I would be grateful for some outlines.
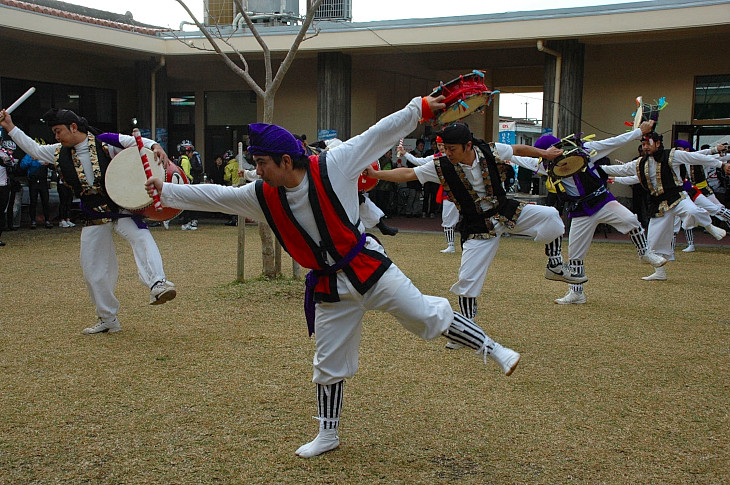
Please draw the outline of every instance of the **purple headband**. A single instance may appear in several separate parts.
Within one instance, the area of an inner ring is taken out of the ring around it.
[[[538,138],[534,144],[534,147],[540,149],[544,150],[557,143],[561,140],[551,134],[547,134]]]
[[[249,143],[248,150],[251,155],[255,155],[288,154],[292,156],[302,156],[306,154],[302,145],[290,132],[283,128],[272,124],[258,123],[248,124],[248,131]]]

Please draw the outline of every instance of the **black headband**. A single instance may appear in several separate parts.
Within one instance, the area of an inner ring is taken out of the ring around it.
[[[88,123],[86,119],[79,116],[71,110],[52,108],[43,115],[43,119],[50,128],[57,125],[69,125],[74,123],[79,127],[80,131],[87,131]]]

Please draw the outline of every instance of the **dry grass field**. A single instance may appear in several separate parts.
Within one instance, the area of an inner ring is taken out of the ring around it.
[[[339,449],[311,460],[297,458],[293,451],[316,434],[314,386],[311,382],[312,340],[307,339],[302,307],[303,282],[286,278],[276,281],[259,280],[260,254],[257,228],[247,227],[247,282],[235,284],[236,228],[202,223],[198,232],[152,229],[162,252],[168,277],[178,285],[178,299],[161,306],[148,306],[148,292],[139,282],[129,246],[117,237],[120,272],[117,294],[121,302],[121,333],[84,336],[80,331],[95,320],[79,267],[79,229],[6,233],[7,247],[0,248],[0,484],[207,484],[220,483],[365,484],[505,483],[708,484],[730,483],[730,308],[727,290],[730,249],[701,248],[668,265],[668,282],[640,281],[652,268],[640,263],[631,244],[595,243],[586,259],[588,304],[563,307],[552,302],[566,292],[566,285],[543,279],[544,247],[523,238],[504,238],[480,299],[478,321],[493,338],[521,352],[524,358],[512,377],[505,377],[491,360],[487,366],[469,350],[446,351],[444,338],[425,342],[406,332],[387,314],[369,313],[365,317],[359,373],[346,383]],[[447,291],[458,273],[459,255],[442,255],[443,235],[403,233],[384,240],[392,258],[424,293],[447,296],[456,308],[457,298]],[[290,273],[290,259],[285,256],[284,268]]]

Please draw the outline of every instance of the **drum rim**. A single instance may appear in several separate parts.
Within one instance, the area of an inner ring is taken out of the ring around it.
[[[590,158],[582,154],[575,155],[567,156],[562,156],[553,160],[548,171],[553,176],[558,178],[562,178],[567,177],[573,175],[577,173],[587,166]],[[574,163],[569,161],[571,159],[578,159],[582,160],[580,167],[570,173],[560,174],[555,171],[555,169],[561,161],[562,162],[567,161],[569,166]]]
[[[451,114],[452,112],[459,113],[459,110],[453,110],[452,108],[455,104],[454,102],[446,108],[441,110],[433,117],[442,124],[452,123],[462,119],[476,112],[487,104],[490,96],[489,91],[482,91],[484,92],[475,93],[463,98],[463,102],[478,96],[484,96],[483,102],[473,109],[470,104],[469,110],[466,114],[462,114],[456,119],[446,121],[442,121],[442,117],[447,114]]]

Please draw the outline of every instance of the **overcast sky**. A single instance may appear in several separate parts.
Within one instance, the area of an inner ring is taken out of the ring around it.
[[[552,0],[549,4],[542,0],[513,0],[505,2],[478,0],[353,0],[353,22],[362,22],[395,19],[441,17],[534,10],[627,3],[632,0]],[[161,26],[178,28],[181,22],[191,20],[176,0],[75,0],[66,0],[67,2],[119,13],[132,12],[134,19],[140,22]],[[540,119],[541,115],[541,94],[527,94],[520,95],[500,95],[500,116],[524,117],[527,102],[527,117]],[[199,19],[203,19],[203,0],[187,0],[186,4]],[[306,0],[299,0],[300,9],[306,9]]]

